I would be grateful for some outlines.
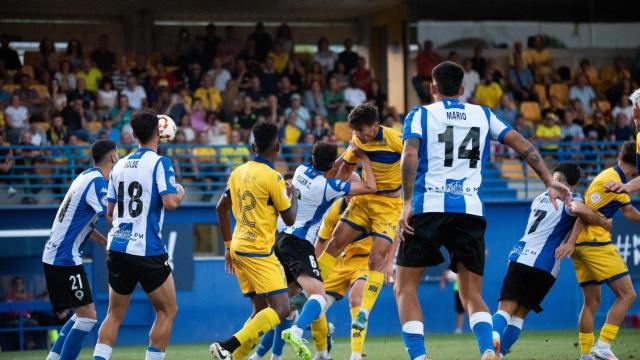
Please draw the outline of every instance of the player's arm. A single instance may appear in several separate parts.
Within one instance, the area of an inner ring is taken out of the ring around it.
[[[624,193],[628,194],[640,190],[640,177],[637,177],[632,180],[626,183],[614,182],[610,182],[605,185],[605,191],[619,194]]]
[[[585,225],[581,218],[579,216],[576,220],[570,235],[569,236],[566,241],[556,248],[555,252],[555,256],[557,260],[559,260],[566,256],[567,257],[571,257],[575,249],[577,239],[580,232],[584,229]]]
[[[621,207],[620,210],[625,218],[628,220],[638,223],[640,223],[640,212],[633,206],[630,203],[626,205]]]
[[[597,226],[603,227],[609,231],[611,228],[612,221],[599,214],[590,207],[581,201],[574,200],[571,204],[571,213],[581,219],[584,223]]]
[[[107,239],[101,233],[94,229],[91,233],[90,235],[90,239],[99,245],[103,247],[105,247],[107,244]]]
[[[166,194],[162,196],[162,200],[163,206],[165,210],[172,211],[177,209],[180,205],[185,195],[185,189],[180,184],[176,184],[176,193],[172,193]]]
[[[229,213],[232,205],[228,189],[220,198],[218,203],[216,207],[216,211],[218,219],[219,227],[227,250],[230,248],[232,236],[231,229],[231,222]]]
[[[400,242],[399,237],[399,233],[396,233],[396,238],[393,242],[391,247],[387,255],[385,262],[384,272],[385,284],[391,284],[395,281],[394,278],[394,272],[393,268],[397,252]]]
[[[357,165],[358,157],[355,153],[351,142],[345,151],[340,155],[336,161],[339,165],[338,171],[336,177],[343,181],[347,181],[350,177],[352,173],[356,170]]]
[[[185,195],[185,189],[180,184],[176,184],[175,176],[176,176],[170,160],[166,157],[161,157],[157,169],[155,181],[162,200],[163,206],[167,211],[173,211],[179,207]]]
[[[294,186],[290,184],[285,184],[286,193],[290,200],[290,206],[289,208],[279,212],[282,219],[284,223],[288,226],[292,226],[295,222],[297,211],[298,190]]]
[[[400,228],[398,232],[401,241],[403,238],[403,231],[409,234],[413,234],[413,228],[409,225],[409,221],[412,211],[412,203],[417,167],[418,151],[420,144],[420,138],[414,137],[410,137],[405,139],[401,159],[401,179],[402,189],[403,207],[400,222]]]
[[[355,152],[357,156],[361,159],[363,168],[364,176],[364,181],[350,184],[352,185],[348,194],[350,196],[369,194],[375,193],[377,191],[377,187],[375,178],[370,161],[366,153],[355,147]]]

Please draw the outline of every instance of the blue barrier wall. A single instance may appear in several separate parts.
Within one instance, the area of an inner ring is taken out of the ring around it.
[[[249,301],[241,296],[236,280],[224,272],[222,259],[196,259],[193,264],[193,290],[178,291],[179,313],[172,336],[172,342],[204,342],[227,336],[241,326],[250,312]],[[528,202],[487,203],[487,216],[488,226],[486,240],[487,254],[483,295],[491,309],[495,310],[502,279],[506,270],[506,258],[512,246],[521,236],[525,226],[529,206]],[[543,304],[544,312],[538,315],[531,315],[524,326],[528,329],[562,329],[575,328],[581,303],[581,296],[570,261],[564,259],[557,283]],[[425,282],[420,286],[419,293],[425,316],[425,325],[428,332],[453,332],[454,302],[450,283],[445,289],[440,289],[437,282]],[[39,258],[40,250],[46,239],[40,240],[28,239],[25,243],[17,244],[9,239],[0,239],[1,272],[40,272]],[[119,335],[118,344],[146,344],[148,331],[153,319],[153,312],[143,293],[137,291],[134,295],[129,312]],[[49,227],[56,210],[51,207],[31,207],[0,208],[0,230],[13,229],[44,228]],[[370,322],[369,335],[397,335],[400,328],[392,288],[386,285],[374,309]],[[626,244],[626,260],[636,275],[640,260],[640,228],[617,216],[614,222],[614,233]],[[176,212],[168,213],[164,223],[170,224],[201,223],[216,223],[215,215],[212,206],[185,206]],[[349,317],[347,300],[337,302],[327,316],[335,323],[338,336],[347,336],[349,329]],[[598,314],[598,324],[603,322],[606,309],[613,301],[610,291],[604,289],[601,309]],[[104,317],[107,305],[107,294],[99,291],[95,296],[99,316]],[[88,266],[91,275],[95,266],[105,266],[96,262]],[[636,303],[630,313],[640,313],[640,306]],[[12,256],[12,249],[19,249],[18,257]],[[192,244],[180,243],[179,238],[176,246],[192,246]]]

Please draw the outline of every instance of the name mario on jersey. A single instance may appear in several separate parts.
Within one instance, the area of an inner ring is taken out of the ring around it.
[[[462,112],[454,111],[448,111],[447,110],[446,115],[447,120],[466,120],[466,113]]]

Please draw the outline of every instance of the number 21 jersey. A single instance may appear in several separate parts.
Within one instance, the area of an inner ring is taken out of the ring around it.
[[[112,171],[108,189],[107,200],[115,205],[113,216],[113,226],[108,235],[108,250],[140,256],[155,256],[167,253],[165,245],[161,238],[164,210],[161,197],[166,194],[177,193],[174,170],[169,159],[158,155],[153,150],[141,148],[130,154],[116,163]]]

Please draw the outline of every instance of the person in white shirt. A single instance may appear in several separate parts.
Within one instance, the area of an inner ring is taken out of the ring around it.
[[[472,63],[470,59],[466,58],[463,62],[464,74],[462,82],[462,85],[464,89],[464,93],[460,98],[461,101],[466,102],[468,98],[472,96],[475,91],[476,86],[480,83],[480,79],[479,75],[472,67]]]
[[[138,110],[142,109],[146,104],[146,100],[147,96],[146,92],[143,87],[137,84],[137,78],[131,74],[127,79],[127,86],[123,89],[121,93],[126,96],[129,100],[129,104],[133,109]]]
[[[595,99],[596,97],[592,87],[588,83],[586,75],[580,75],[577,79],[575,85],[570,88],[569,95],[570,100],[576,100],[576,99],[580,101],[584,110],[585,110],[589,116],[594,111],[591,107],[591,101]]]
[[[348,109],[354,108],[366,101],[366,93],[361,89],[356,86],[355,80],[351,80],[349,86],[344,91],[344,97],[347,103]]]
[[[229,71],[222,66],[222,62],[220,57],[216,56],[213,60],[212,64],[212,68],[206,73],[214,79],[214,86],[221,92],[225,91],[227,83],[232,77]]]

